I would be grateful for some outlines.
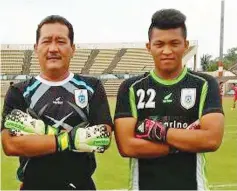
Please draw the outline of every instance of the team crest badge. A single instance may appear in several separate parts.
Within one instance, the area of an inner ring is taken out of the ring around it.
[[[180,99],[181,104],[184,108],[188,110],[188,109],[192,108],[195,104],[196,100],[196,88],[183,88],[185,89],[181,89],[181,101]]]
[[[75,101],[77,105],[81,108],[85,108],[88,104],[88,93],[86,89],[78,89],[76,90],[75,91]]]

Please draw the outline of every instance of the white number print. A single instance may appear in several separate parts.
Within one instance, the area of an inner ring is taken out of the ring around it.
[[[145,93],[145,90],[141,89],[140,88],[137,92],[137,96],[139,97],[137,108],[139,109],[148,108],[155,108],[155,103],[154,99],[156,95],[156,93],[154,89],[148,89]],[[148,96],[149,96],[147,103],[145,103],[144,99],[146,94]]]

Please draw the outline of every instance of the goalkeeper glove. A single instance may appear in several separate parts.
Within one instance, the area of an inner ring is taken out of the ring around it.
[[[42,135],[46,134],[48,135],[53,134],[57,134],[57,129],[51,126],[47,125],[41,120],[32,118],[29,114],[17,109],[13,109],[11,113],[6,116],[4,126],[10,131],[11,135],[16,136],[26,135],[35,134]]]
[[[136,138],[140,138],[155,141],[162,142],[166,142],[167,130],[168,132],[169,127],[164,126],[163,124],[157,121],[152,120],[148,119],[145,119],[144,122],[143,122],[138,126],[137,131],[135,136]]]
[[[138,138],[148,139],[149,140],[161,142],[166,142],[166,140],[167,132],[170,127],[167,127],[165,126],[160,122],[149,119],[146,119],[138,126],[137,131],[135,137]],[[200,129],[200,122],[201,121],[197,120],[191,124],[185,129],[190,130]]]
[[[63,132],[56,136],[57,147],[57,151],[61,151],[69,149],[75,152],[94,152],[103,153],[110,143],[110,134],[107,130],[106,126],[102,124],[101,125],[89,126],[84,124],[86,123],[82,123],[72,129],[69,133],[67,132]]]
[[[6,116],[4,125],[10,132],[12,136],[30,135],[34,134],[43,135],[45,134],[50,135],[56,135],[57,147],[57,151],[62,151],[67,149],[79,152],[104,152],[109,145],[110,141],[110,136],[106,129],[105,125],[98,125],[90,127],[86,126],[85,123],[80,124],[76,127],[74,127],[72,131],[68,133],[64,132],[58,134],[58,129],[51,126],[47,125],[41,120],[32,118],[29,114],[25,113],[18,109],[14,109],[10,114]]]

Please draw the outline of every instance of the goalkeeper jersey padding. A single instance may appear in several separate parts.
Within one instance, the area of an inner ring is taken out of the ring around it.
[[[88,122],[92,125],[103,124],[109,124],[112,128],[112,122],[109,109],[108,102],[104,88],[100,80],[96,79],[96,78],[83,76],[70,73],[68,78],[60,82],[50,82],[45,80],[38,76],[26,81],[14,85],[10,87],[5,98],[3,113],[2,128],[5,116],[10,113],[13,108],[19,109],[25,112],[27,108],[33,109],[44,122],[57,128],[61,131],[69,131],[78,124],[84,121]],[[76,185],[85,180],[92,175],[96,167],[95,159],[93,153],[84,153],[62,152],[39,157],[32,157],[29,161],[25,158],[20,158],[21,166],[18,172],[25,170],[24,175],[24,181],[32,181],[47,182],[51,184],[56,184],[60,181],[67,183],[72,183]]]
[[[157,77],[153,71],[140,76],[131,78],[124,81],[121,85],[118,93],[115,118],[134,117],[139,121],[149,118],[160,121],[165,125],[174,128],[186,129],[190,124],[205,114],[213,112],[223,112],[218,91],[218,85],[215,79],[210,76],[188,71],[185,67],[183,71],[177,79],[168,81],[163,80]],[[137,189],[154,190],[166,190],[187,189],[191,190],[200,189],[204,189],[207,183],[205,176],[205,159],[203,154],[183,152],[179,153],[157,158],[149,159],[131,159],[130,164],[130,188]]]

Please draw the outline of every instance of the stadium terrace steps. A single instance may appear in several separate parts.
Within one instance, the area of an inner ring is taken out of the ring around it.
[[[109,79],[111,80],[107,80],[104,84],[105,89],[107,96],[116,96],[120,85],[124,80],[125,79]]]

